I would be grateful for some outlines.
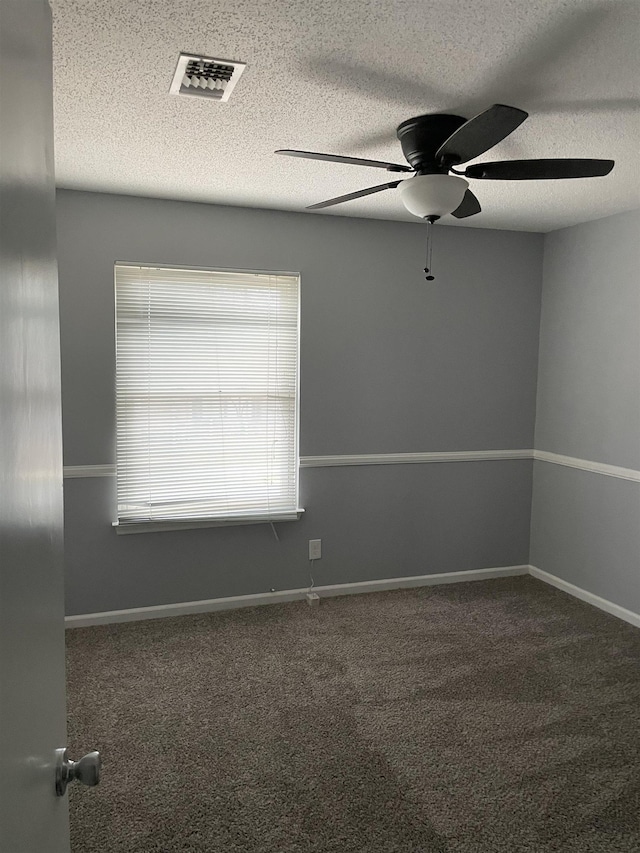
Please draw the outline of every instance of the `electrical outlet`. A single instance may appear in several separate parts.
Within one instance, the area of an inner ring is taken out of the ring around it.
[[[322,555],[321,550],[321,539],[316,539],[312,540],[309,540],[309,560],[313,560],[320,559]]]

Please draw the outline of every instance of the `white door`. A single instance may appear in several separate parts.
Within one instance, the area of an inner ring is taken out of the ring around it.
[[[62,541],[62,474],[58,304],[55,241],[52,122],[51,14],[47,0],[0,0],[0,852],[5,853],[69,853],[67,798],[55,796],[55,749],[65,746],[64,636]]]

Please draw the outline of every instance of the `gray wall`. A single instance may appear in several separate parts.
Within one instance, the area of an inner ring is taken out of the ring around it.
[[[434,255],[435,283],[424,282],[424,230],[422,225],[245,209],[65,191],[58,191],[58,222],[65,465],[95,465],[115,462],[113,268],[115,260],[237,268],[294,270],[302,273],[301,364],[301,456],[320,455],[529,448],[533,446],[543,236],[518,232],[436,227]],[[314,469],[301,471],[302,502],[307,511],[302,521],[279,525],[280,544],[267,526],[117,536],[110,527],[114,512],[114,482],[111,478],[66,480],[67,612],[73,614],[305,586],[308,581],[307,539],[323,538],[323,558],[316,570],[318,584],[528,563],[532,463],[528,461],[485,462]]]
[[[545,239],[535,448],[563,455],[640,470],[640,211],[633,211],[548,234]],[[531,561],[535,566],[632,610],[640,613],[640,487],[638,483],[535,461]]]

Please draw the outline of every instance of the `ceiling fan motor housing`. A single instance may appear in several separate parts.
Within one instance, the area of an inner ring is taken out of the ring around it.
[[[436,153],[444,141],[450,137],[456,130],[466,122],[465,118],[451,114],[431,114],[412,118],[400,124],[397,129],[397,136],[400,141],[404,156],[414,169],[419,172],[447,174],[447,167],[436,161]]]

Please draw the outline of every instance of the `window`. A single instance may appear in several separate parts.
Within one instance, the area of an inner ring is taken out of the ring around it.
[[[158,522],[158,526],[286,520],[298,517],[298,375],[299,277],[294,274],[163,268],[117,264],[115,270],[116,292],[117,511],[119,528]]]

